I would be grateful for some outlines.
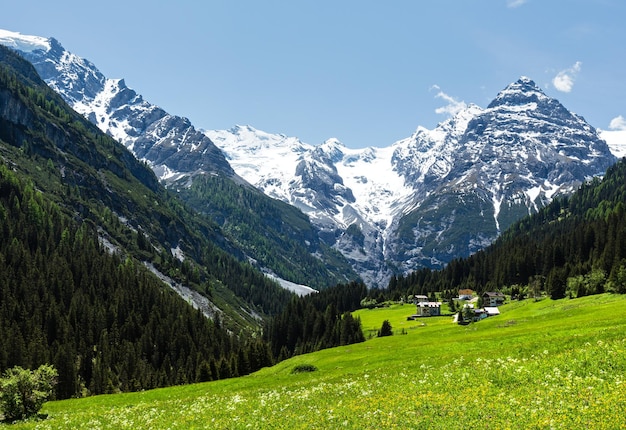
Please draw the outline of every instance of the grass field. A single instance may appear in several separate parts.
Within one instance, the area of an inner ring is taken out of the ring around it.
[[[523,301],[504,305],[499,316],[466,326],[452,325],[450,317],[435,317],[412,321],[405,319],[416,311],[412,305],[358,311],[366,336],[376,331],[385,319],[390,321],[395,334],[390,337],[369,339],[364,343],[331,349],[296,357],[242,378],[141,392],[46,403],[42,411],[48,418],[0,427],[13,429],[32,428],[114,428],[302,429],[461,428],[510,429],[618,429],[626,427],[626,296],[601,295],[572,300]],[[319,368],[316,372],[292,374],[293,367],[309,363]]]

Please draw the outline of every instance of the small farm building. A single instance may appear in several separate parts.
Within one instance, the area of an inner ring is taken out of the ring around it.
[[[505,295],[500,292],[486,292],[482,295],[484,306],[493,307],[499,306],[504,304],[505,299]]]

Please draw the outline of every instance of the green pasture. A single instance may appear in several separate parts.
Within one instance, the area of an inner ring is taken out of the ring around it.
[[[434,317],[408,321],[406,317],[416,312],[414,306],[408,304],[355,312],[361,319],[366,338],[377,330],[385,319],[390,321],[395,336],[381,338],[371,337],[366,342],[295,357],[245,377],[227,380],[141,392],[45,403],[40,419],[24,423],[0,425],[0,428],[171,429],[207,428],[214,429],[372,429],[391,428],[414,429],[432,428],[450,429],[473,428],[496,429],[618,429],[626,427],[626,297],[606,294],[576,299],[513,302],[500,307],[501,315],[465,326],[452,325],[450,317]],[[292,373],[293,367],[309,363],[319,370],[308,373]]]

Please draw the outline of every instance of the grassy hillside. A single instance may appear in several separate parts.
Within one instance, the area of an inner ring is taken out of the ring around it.
[[[150,391],[47,403],[42,411],[46,419],[1,428],[302,428],[529,428],[623,428],[623,412],[626,407],[626,343],[625,296],[604,294],[575,299],[514,302],[501,307],[502,315],[467,326],[453,325],[449,316],[407,322],[406,317],[414,312],[413,306],[408,305],[356,312],[362,318],[364,330],[379,328],[384,319],[391,321],[396,335],[295,357],[246,377]],[[309,373],[291,373],[298,364],[314,364],[319,370]]]

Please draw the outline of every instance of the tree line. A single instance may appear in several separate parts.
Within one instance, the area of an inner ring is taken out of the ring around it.
[[[293,297],[282,313],[270,319],[264,331],[264,338],[270,344],[273,356],[280,360],[296,355],[331,347],[361,342],[365,340],[362,330],[361,323],[358,318],[354,318],[350,312],[360,308],[360,302],[367,294],[367,287],[361,282],[356,281],[346,284],[341,284],[304,297]]]

